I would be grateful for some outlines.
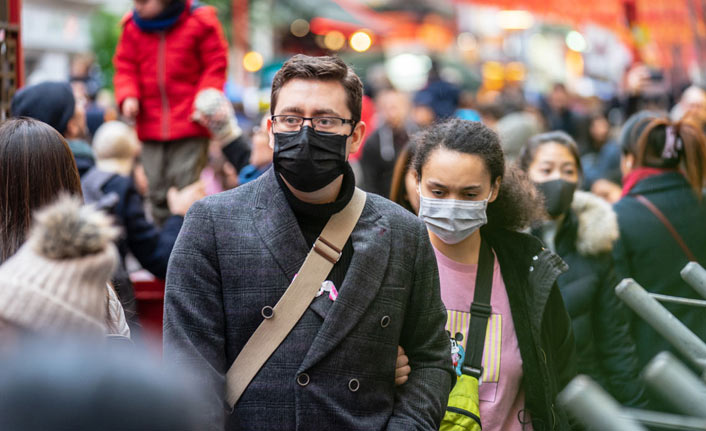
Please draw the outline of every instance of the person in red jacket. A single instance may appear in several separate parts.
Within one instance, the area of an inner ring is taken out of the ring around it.
[[[138,136],[143,143],[142,160],[149,183],[149,198],[152,203],[154,220],[160,225],[170,216],[166,197],[169,187],[182,188],[196,181],[207,161],[208,130],[193,120],[195,97],[204,89],[222,90],[226,79],[227,44],[214,7],[200,5],[197,0],[134,0],[134,10],[123,19],[123,30],[114,56],[115,74],[114,83],[116,100],[124,117],[135,119]]]

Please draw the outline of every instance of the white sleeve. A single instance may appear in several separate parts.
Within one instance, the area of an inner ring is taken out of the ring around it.
[[[119,335],[125,337],[130,338],[130,329],[126,320],[123,308],[113,288],[107,285],[108,295],[108,303],[106,319],[106,324],[108,335]]]

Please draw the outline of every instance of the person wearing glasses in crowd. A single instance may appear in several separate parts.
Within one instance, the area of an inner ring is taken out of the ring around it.
[[[437,267],[425,225],[411,213],[381,197],[368,193],[362,213],[318,294],[246,388],[230,413],[223,407],[227,386],[225,375],[253,333],[288,288],[329,219],[359,194],[347,157],[359,148],[366,126],[361,120],[362,84],[351,68],[338,58],[297,55],[287,61],[273,79],[271,114],[267,127],[274,154],[273,168],[245,186],[198,201],[190,210],[173,251],[167,275],[164,326],[164,357],[168,364],[190,366],[209,390],[209,429],[248,430],[305,430],[318,429],[359,430],[438,429],[454,377],[449,356],[450,343],[444,329],[446,314],[440,297]],[[412,369],[404,384],[395,385],[399,348],[404,348]]]

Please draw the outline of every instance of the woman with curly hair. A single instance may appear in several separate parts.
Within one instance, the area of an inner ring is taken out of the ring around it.
[[[455,119],[432,127],[418,136],[414,165],[418,180],[420,197],[420,216],[426,223],[438,263],[442,298],[448,313],[447,327],[452,343],[452,357],[458,375],[476,372],[482,383],[478,390],[480,419],[484,430],[567,429],[569,425],[565,414],[555,408],[555,396],[574,375],[575,350],[571,324],[555,279],[567,268],[560,258],[542,246],[539,240],[518,230],[527,227],[543,209],[532,185],[520,171],[506,168],[502,149],[497,134],[480,123]],[[469,331],[469,316],[472,302],[478,311],[475,290],[482,284],[490,285],[489,313],[480,369],[469,368],[466,358],[482,354],[472,349],[473,342],[479,331]],[[476,278],[479,272],[489,275]]]

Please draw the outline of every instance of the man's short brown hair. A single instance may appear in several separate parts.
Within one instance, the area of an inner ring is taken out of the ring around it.
[[[330,56],[323,56],[315,57],[297,54],[284,63],[283,67],[277,72],[273,80],[271,95],[271,114],[274,115],[278,94],[282,87],[289,81],[293,79],[301,79],[327,81],[337,81],[341,83],[345,90],[347,98],[347,105],[351,113],[352,119],[357,122],[361,119],[363,85],[360,79],[350,67],[338,57]]]

